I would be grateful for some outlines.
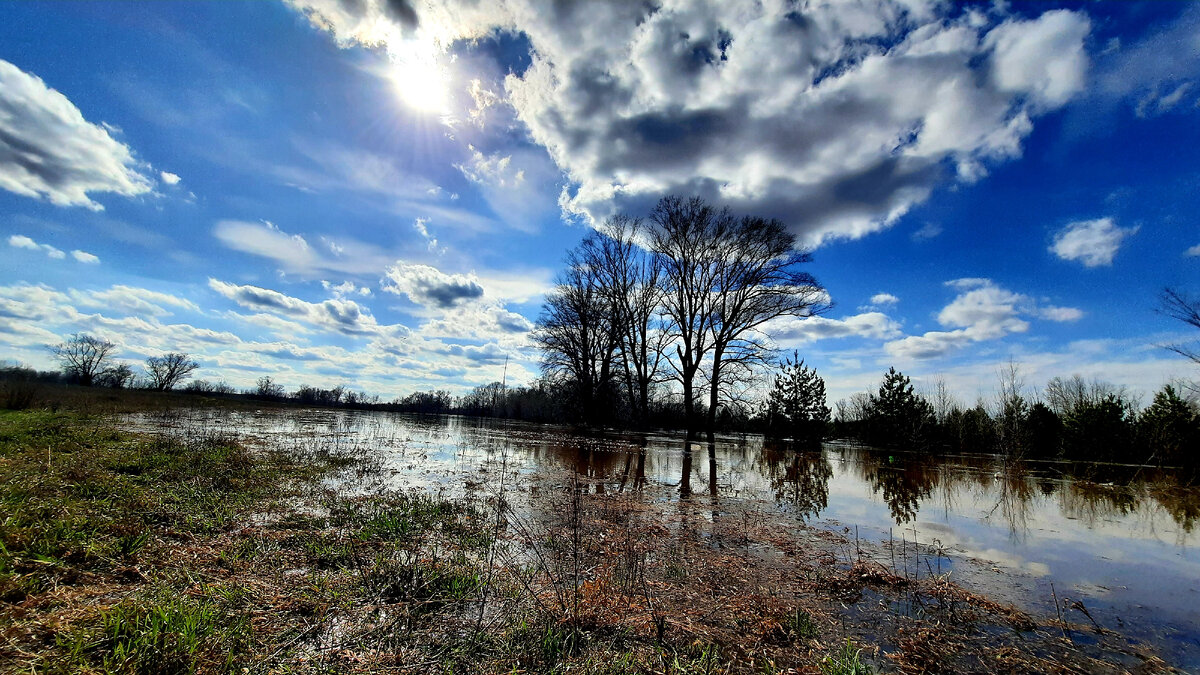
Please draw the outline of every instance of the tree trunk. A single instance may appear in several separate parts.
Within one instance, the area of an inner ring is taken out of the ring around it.
[[[685,367],[682,379],[683,381],[683,390],[685,409],[685,422],[687,437],[690,438],[695,430],[695,413],[693,383],[694,372],[688,372]]]
[[[719,401],[719,380],[721,360],[723,353],[719,347],[713,351],[713,366],[710,390],[708,418],[706,427],[710,434],[715,431],[715,425],[716,413]]]

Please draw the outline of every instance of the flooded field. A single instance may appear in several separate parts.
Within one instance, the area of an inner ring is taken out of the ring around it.
[[[161,432],[198,426],[277,446],[320,444],[369,452],[377,470],[356,479],[453,495],[494,494],[500,489],[514,507],[537,511],[535,494],[577,481],[583,493],[624,494],[657,510],[665,521],[690,522],[687,531],[719,548],[735,545],[728,538],[738,523],[838,534],[847,557],[867,555],[901,576],[944,575],[974,592],[1046,619],[1062,618],[1126,636],[1150,647],[1171,664],[1189,670],[1200,669],[1200,534],[1200,489],[1179,485],[1169,473],[1137,467],[1046,462],[1009,462],[993,456],[921,457],[832,443],[819,452],[799,453],[754,437],[718,437],[712,442],[688,442],[676,435],[605,434],[579,435],[560,427],[454,417],[429,417],[328,410],[265,410],[251,413],[217,410],[127,416],[123,425]]]

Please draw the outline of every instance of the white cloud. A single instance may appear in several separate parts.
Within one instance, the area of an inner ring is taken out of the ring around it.
[[[1066,307],[1049,306],[1042,308],[1039,312],[1039,316],[1052,321],[1061,322],[1069,322],[1078,320],[1082,318],[1084,314],[1082,311],[1076,308]]]
[[[791,347],[820,340],[850,337],[860,337],[876,339],[888,339],[900,335],[900,324],[881,312],[866,312],[840,319],[835,319],[819,316],[805,318],[787,317],[774,320],[765,325],[763,331],[774,338],[781,346]]]
[[[335,298],[344,298],[348,296],[355,296],[368,297],[372,295],[371,289],[364,286],[360,287],[350,281],[345,281],[339,285],[322,279],[321,286],[327,291],[333,294]]]
[[[1110,266],[1124,239],[1136,233],[1139,228],[1119,228],[1111,217],[1099,219],[1072,222],[1054,235],[1054,240],[1049,250],[1061,259],[1081,262],[1086,267]]]
[[[944,326],[963,329],[966,336],[975,341],[999,338],[1007,334],[1026,331],[1030,325],[1019,317],[1019,305],[1028,302],[1027,297],[990,284],[963,293],[958,296],[938,314],[938,321]]]
[[[316,303],[306,301],[269,289],[248,285],[237,285],[210,278],[209,286],[212,290],[244,307],[256,310],[271,312],[300,320],[323,329],[350,335],[365,335],[378,333],[380,327],[368,309],[351,300],[335,298]]]
[[[1088,63],[1083,43],[1090,29],[1090,22],[1081,15],[1065,10],[1051,10],[1032,21],[1008,21],[989,32],[985,44],[993,48],[991,73],[1001,91],[1030,95],[1047,107],[1060,107],[1083,89]]]
[[[61,260],[66,258],[66,253],[55,247],[47,244],[39,244],[29,237],[22,235],[11,235],[8,240],[10,246],[17,248],[44,252],[49,258]]]
[[[511,149],[501,153],[486,154],[469,144],[467,161],[454,165],[465,177],[476,185],[496,216],[512,228],[525,232],[536,232],[541,220],[554,214],[557,205],[554,199],[547,199],[545,195],[555,193],[560,175],[543,152],[537,152],[526,149]]]
[[[147,316],[166,316],[174,313],[168,307],[196,312],[200,311],[199,307],[189,300],[165,293],[124,285],[115,285],[108,289],[100,291],[69,291],[70,298],[79,306],[97,309],[108,309],[130,315]]]
[[[181,177],[173,173],[161,170],[160,175],[161,180],[168,185],[176,185],[181,182]]]
[[[267,312],[245,315],[234,312],[202,313],[205,321],[234,322],[238,334],[214,326],[198,326],[185,323],[164,323],[161,319],[175,308],[196,309],[189,299],[138,287],[116,286],[103,290],[55,289],[46,285],[0,286],[0,332],[9,348],[8,355],[40,368],[56,367],[44,345],[60,342],[63,335],[79,331],[100,335],[119,343],[121,360],[136,360],[168,351],[186,351],[202,363],[198,377],[226,379],[236,387],[248,387],[265,372],[292,389],[302,383],[325,387],[344,384],[389,396],[424,388],[447,388],[457,391],[501,378],[505,356],[512,358],[508,371],[510,382],[530,381],[538,372],[534,356],[525,346],[522,333],[495,333],[524,327],[502,324],[519,319],[493,307],[471,305],[466,319],[475,319],[477,309],[492,317],[491,334],[472,338],[471,344],[457,344],[420,335],[401,325],[379,325],[354,347],[309,344],[306,337],[318,332],[345,329],[318,303],[309,303],[272,291],[215,282],[213,289],[241,304],[262,305]],[[241,333],[248,328],[253,337]]]
[[[525,171],[511,165],[512,158],[511,154],[502,156],[498,154],[489,156],[482,153],[473,146],[467,146],[471,156],[467,163],[454,165],[463,175],[473,182],[484,185],[492,185],[502,188],[515,189],[525,184]]]
[[[347,238],[340,238],[336,241],[325,239],[323,249],[311,244],[303,235],[287,233],[272,223],[231,220],[221,220],[214,226],[214,236],[228,248],[273,260],[285,272],[297,274],[311,278],[327,272],[352,275],[372,275],[381,272],[393,258],[377,247]]]
[[[485,297],[492,301],[503,303],[526,303],[540,299],[554,287],[552,270],[544,268],[513,268],[506,270],[485,270],[478,273],[479,279],[485,290]]]
[[[431,266],[398,261],[395,265],[388,268],[385,275],[383,290],[394,294],[407,296],[414,303],[427,307],[444,309],[482,298],[485,292],[475,275],[447,274]]]
[[[1165,114],[1175,110],[1186,111],[1200,102],[1196,95],[1200,71],[1200,7],[1190,3],[1183,3],[1181,13],[1172,22],[1146,30],[1146,37],[1131,45],[1123,45],[1118,41],[1098,58],[1097,94],[1112,101],[1127,101],[1139,117],[1150,117]]]
[[[39,251],[40,247],[35,241],[28,237],[23,235],[11,235],[8,240],[9,245],[13,247]]]
[[[1200,243],[1185,250],[1184,256],[1189,257],[1200,257]]]
[[[102,210],[103,206],[89,198],[89,193],[108,192],[130,197],[151,192],[151,180],[141,173],[129,147],[115,140],[105,127],[87,122],[78,108],[61,93],[49,87],[39,78],[4,60],[0,60],[0,188],[25,196],[45,199],[58,206],[81,206],[94,210]]]
[[[870,297],[870,303],[873,305],[885,305],[894,304],[899,302],[899,298],[893,294],[887,293],[880,293]]]
[[[80,250],[71,250],[71,255],[76,261],[87,264],[98,264],[100,261],[99,257],[93,254]]]
[[[618,209],[641,214],[660,194],[698,194],[743,211],[781,218],[810,244],[831,238],[856,238],[888,226],[949,179],[942,167],[954,165],[961,180],[979,180],[990,164],[1018,156],[1036,115],[1067,102],[1079,89],[1089,63],[1082,46],[1090,25],[1082,12],[1050,11],[1037,18],[991,25],[982,13],[954,14],[938,3],[879,0],[862,5],[846,3],[787,4],[746,1],[699,4],[598,2],[561,5],[550,11],[529,0],[511,0],[473,5],[424,2],[404,25],[389,17],[382,2],[342,3],[333,0],[292,0],[315,24],[331,31],[341,44],[382,44],[394,54],[425,44],[439,58],[435,46],[488,35],[496,29],[524,34],[532,45],[530,68],[503,79],[503,91],[517,118],[572,182],[559,199],[563,210],[598,221]],[[495,91],[490,82],[474,88]]]
[[[912,233],[911,238],[915,241],[922,241],[934,238],[942,233],[943,229],[940,225],[933,223],[925,223],[922,227]]]
[[[969,344],[1003,338],[1007,335],[1026,332],[1031,326],[1025,317],[1036,317],[1058,322],[1075,321],[1083,316],[1082,311],[1076,308],[1052,306],[1041,307],[1029,296],[1013,292],[996,285],[991,280],[978,278],[964,278],[946,282],[946,286],[956,290],[959,294],[938,313],[937,319],[942,326],[953,330],[927,332],[921,335],[908,336],[885,344],[885,350],[891,357],[907,359],[926,359],[944,356]]]

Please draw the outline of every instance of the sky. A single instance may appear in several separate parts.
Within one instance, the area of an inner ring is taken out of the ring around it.
[[[0,3],[0,358],[49,370],[55,365],[47,346],[78,330],[113,340],[131,364],[170,351],[187,351],[202,365],[194,376],[246,388],[265,374],[287,387],[343,385],[387,398],[433,388],[461,393],[494,380],[527,385],[540,374],[529,334],[568,249],[613,213],[643,216],[664,194],[697,195],[742,214],[779,218],[814,255],[807,268],[828,290],[835,307],[821,317],[772,321],[768,332],[784,354],[795,350],[826,379],[831,401],[875,386],[892,365],[926,389],[940,378],[966,403],[995,395],[1000,368],[1016,362],[1031,393],[1053,376],[1098,377],[1148,396],[1173,378],[1196,376],[1195,368],[1162,346],[1195,337],[1155,308],[1165,285],[1200,294],[1200,3],[960,3],[889,0],[854,2],[565,2],[529,0],[289,0],[284,2]]]

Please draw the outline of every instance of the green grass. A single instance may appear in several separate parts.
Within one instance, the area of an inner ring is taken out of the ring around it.
[[[244,653],[248,635],[248,623],[244,618],[229,616],[210,600],[181,597],[162,589],[130,598],[102,612],[96,624],[59,639],[60,646],[65,648],[70,665],[84,669],[97,668],[106,673],[163,673],[228,672],[239,663],[238,655]]]
[[[783,624],[784,629],[796,638],[801,639],[812,639],[817,637],[819,633],[817,626],[808,613],[801,609],[797,608],[794,613],[788,614]]]
[[[498,533],[495,512],[478,502],[419,492],[339,493],[322,480],[359,460],[318,448],[252,452],[231,439],[196,431],[181,438],[149,437],[115,431],[101,419],[73,413],[0,411],[0,626],[10,622],[22,660],[6,662],[0,653],[0,672],[91,673],[233,673],[271,658],[270,672],[370,672],[378,663],[338,661],[341,650],[360,655],[389,654],[447,672],[499,672],[619,674],[650,672],[693,674],[744,672],[736,644],[678,633],[667,638],[573,614],[555,602],[554,584],[570,583],[554,567],[574,554],[563,537],[553,537],[540,578],[514,566],[488,571]],[[659,557],[671,589],[700,580],[699,568],[688,572],[683,551],[673,545]],[[858,650],[850,643],[818,665],[826,673],[868,673]],[[789,640],[816,637],[812,616],[801,611],[779,618]]]
[[[847,638],[846,643],[835,653],[825,657],[820,664],[820,668],[823,675],[870,675],[873,671],[869,665],[862,662],[861,658],[862,650]]]

